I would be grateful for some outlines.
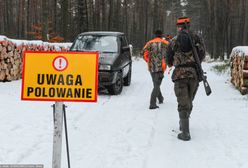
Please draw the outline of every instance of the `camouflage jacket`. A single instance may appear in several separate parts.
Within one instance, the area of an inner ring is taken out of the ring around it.
[[[167,53],[166,60],[168,65],[170,66],[174,66],[175,68],[172,75],[172,81],[175,81],[179,79],[190,78],[198,78],[195,66],[195,62],[192,49],[191,43],[190,43],[188,35],[184,32],[185,30],[180,31],[177,36],[173,38],[170,44],[167,49]],[[197,48],[199,59],[202,63],[202,61],[205,57],[205,46],[203,41],[201,37],[193,32],[189,32]]]
[[[143,49],[142,48],[141,54],[147,63],[148,64],[148,68],[150,72],[157,72],[164,71],[166,67],[166,53],[169,42],[161,38],[156,37],[148,42],[146,44]]]

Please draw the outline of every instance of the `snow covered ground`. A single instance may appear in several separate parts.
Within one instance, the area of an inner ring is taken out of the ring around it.
[[[208,79],[213,91],[212,95],[207,98],[201,82],[195,101],[190,123],[192,141],[186,142],[177,140],[177,133],[171,130],[178,130],[178,121],[177,104],[170,76],[166,73],[162,86],[165,102],[156,110],[148,110],[149,98],[152,87],[151,77],[143,60],[136,60],[133,64],[133,79],[130,87],[125,87],[121,95],[111,96],[103,92],[99,94],[97,103],[67,103],[67,113],[71,161],[71,168],[166,168],[248,168],[248,124],[248,95],[243,96],[230,84],[228,75],[218,75],[212,71],[210,71],[212,64],[204,64],[204,68],[208,74]],[[0,83],[0,164],[44,164],[45,168],[51,168],[52,158],[53,119],[52,106],[53,102],[32,102],[20,100],[21,88],[21,80],[7,83]],[[65,141],[63,140],[62,167],[67,168],[65,148]]]

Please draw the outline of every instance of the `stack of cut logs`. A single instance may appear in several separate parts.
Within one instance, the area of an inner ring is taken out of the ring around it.
[[[2,41],[0,41],[0,82],[3,81],[3,82],[8,81],[17,80],[21,78],[22,76],[22,54],[24,50],[39,51],[54,51],[58,50],[58,48],[52,45],[43,46],[43,45],[32,44],[28,44],[16,45],[10,41],[6,40]],[[68,51],[68,48],[63,47],[59,47],[59,51]]]
[[[248,47],[237,47],[233,49],[231,56],[231,81],[234,85],[241,93],[243,95],[248,93],[248,53],[247,55]]]
[[[22,74],[22,55],[21,57],[22,52],[21,48],[16,47],[15,45],[7,41],[4,41],[0,43],[0,81],[8,81],[20,79]]]

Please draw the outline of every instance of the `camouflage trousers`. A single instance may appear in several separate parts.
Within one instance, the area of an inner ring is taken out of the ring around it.
[[[175,81],[174,84],[174,88],[175,94],[177,98],[178,106],[178,110],[180,119],[188,119],[190,116],[193,106],[193,101],[198,88],[199,84],[198,80],[194,78],[187,78],[183,79],[180,79]]]
[[[155,105],[156,107],[156,100],[158,97],[159,102],[162,102],[164,98],[163,98],[160,88],[160,86],[162,82],[163,76],[164,78],[164,73],[162,72],[151,72],[151,75],[153,83],[153,88],[150,99],[150,106],[154,107]]]

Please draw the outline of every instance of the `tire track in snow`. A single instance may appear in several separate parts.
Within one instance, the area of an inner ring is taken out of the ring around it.
[[[78,141],[73,140],[72,144],[81,143],[77,148],[81,149],[83,152],[76,152],[77,154],[76,162],[80,162],[86,161],[92,165],[89,167],[96,167],[100,165],[106,165],[103,167],[109,167],[113,168],[120,167],[141,167],[145,158],[144,153],[152,146],[152,142],[155,132],[154,125],[156,121],[156,112],[148,110],[148,106],[150,95],[150,87],[152,84],[150,75],[147,71],[147,77],[144,82],[143,71],[144,70],[135,68],[136,64],[141,64],[134,62],[133,78],[131,86],[123,88],[121,95],[105,97],[105,95],[100,95],[98,103],[88,109],[94,111],[94,113],[87,111],[88,114],[80,118],[74,116],[72,118],[76,120],[75,124],[78,128],[73,134]],[[95,151],[86,153],[84,151]],[[79,153],[84,153],[84,156],[80,155]],[[73,146],[75,152],[76,148]]]

